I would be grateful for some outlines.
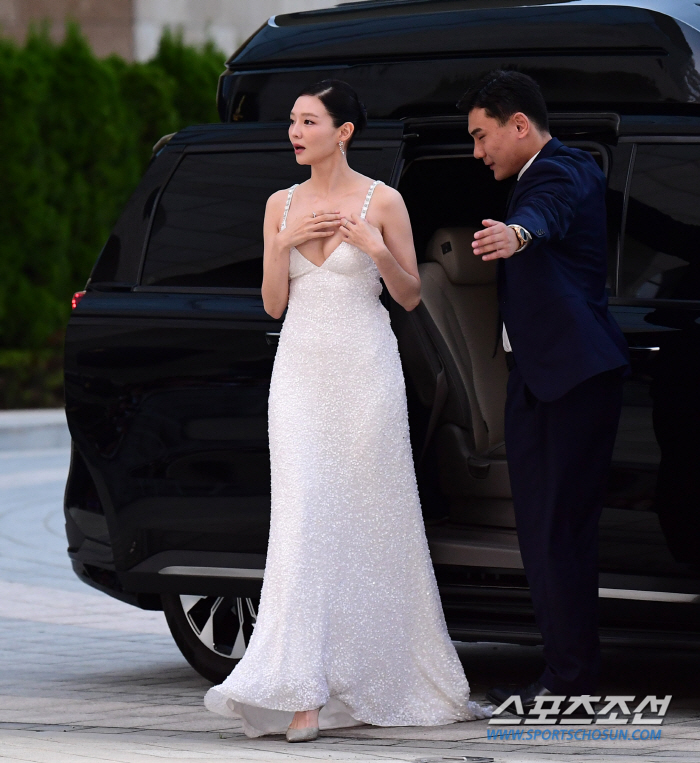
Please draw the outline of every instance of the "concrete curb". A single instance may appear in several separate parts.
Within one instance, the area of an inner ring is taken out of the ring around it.
[[[42,409],[10,410],[0,411],[0,451],[29,450],[68,447],[71,440],[66,421],[64,408],[57,409]]]

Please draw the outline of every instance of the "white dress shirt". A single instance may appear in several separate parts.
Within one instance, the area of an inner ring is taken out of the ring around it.
[[[502,339],[504,350],[507,352],[511,352],[512,350],[506,329],[505,322],[502,331]],[[518,174],[516,182],[520,179],[523,173],[527,170],[540,152],[539,150],[536,154],[531,157],[521,169]]]

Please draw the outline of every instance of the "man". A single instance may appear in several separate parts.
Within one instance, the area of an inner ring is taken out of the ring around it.
[[[607,267],[605,177],[588,151],[566,147],[549,133],[547,109],[539,86],[531,77],[514,71],[494,71],[475,84],[457,105],[469,115],[469,131],[474,139],[474,155],[491,168],[497,181],[518,175],[504,221],[486,219],[474,238],[474,254],[485,260],[498,260],[498,293],[503,326],[502,337],[510,370],[506,408],[505,434],[518,538],[538,625],[542,633],[546,666],[538,681],[516,691],[498,686],[486,695],[499,705],[514,693],[521,696],[526,713],[538,695],[577,695],[594,693],[600,670],[598,627],[598,525],[621,407],[622,378],[629,361],[624,337],[608,311],[605,287]]]

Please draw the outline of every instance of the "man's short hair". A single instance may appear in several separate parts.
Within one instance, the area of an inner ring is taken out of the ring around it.
[[[484,76],[468,89],[456,105],[458,109],[468,114],[475,108],[483,108],[488,116],[497,120],[503,126],[514,113],[522,112],[544,133],[549,131],[548,113],[545,101],[538,83],[528,75],[513,70],[494,70]]]

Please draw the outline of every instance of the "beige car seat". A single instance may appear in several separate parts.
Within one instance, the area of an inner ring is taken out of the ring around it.
[[[504,441],[504,411],[508,373],[502,344],[498,338],[497,261],[485,262],[473,253],[472,244],[475,227],[438,228],[428,243],[425,262],[419,265],[422,301],[411,320],[411,334],[402,326],[397,334],[406,373],[410,375],[422,403],[434,410],[428,436],[432,447],[437,448],[441,492],[450,498],[452,519],[467,522],[492,510],[494,524],[512,524],[510,503],[510,491]]]

